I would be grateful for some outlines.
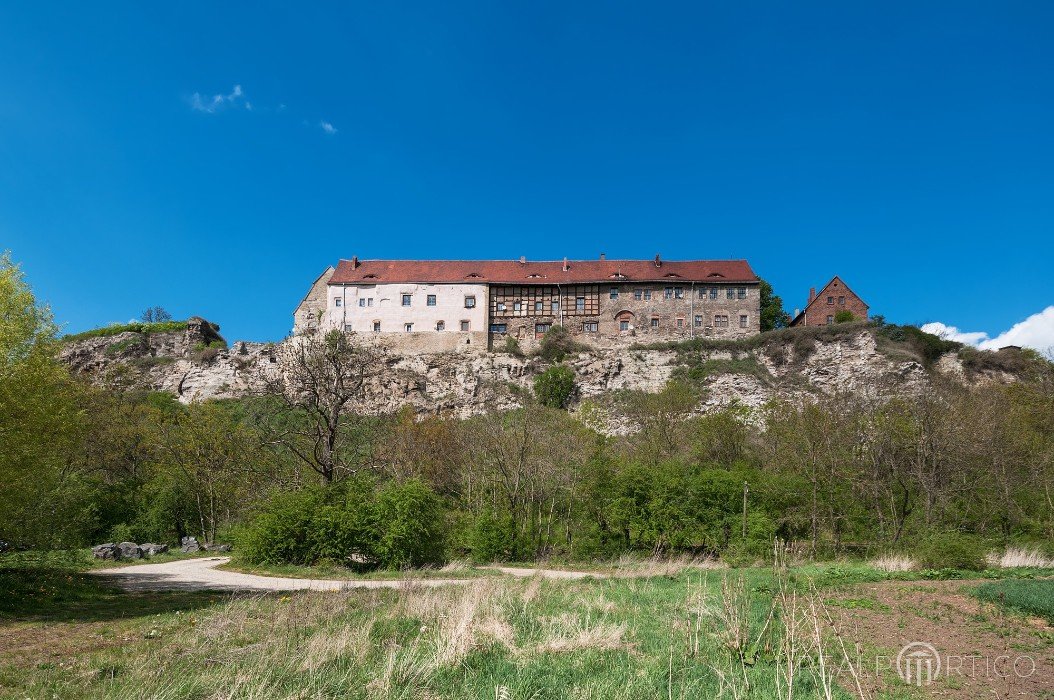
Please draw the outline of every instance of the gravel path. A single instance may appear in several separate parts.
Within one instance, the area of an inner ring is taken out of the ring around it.
[[[229,557],[198,558],[155,564],[144,564],[91,571],[95,575],[103,576],[124,589],[136,591],[189,591],[212,590],[247,591],[288,591],[307,590],[330,591],[361,588],[368,589],[414,587],[433,587],[463,584],[472,579],[337,580],[273,577],[222,570],[215,568],[230,561]],[[494,566],[489,568],[516,577],[540,576],[557,579],[578,579],[601,576],[585,572]]]

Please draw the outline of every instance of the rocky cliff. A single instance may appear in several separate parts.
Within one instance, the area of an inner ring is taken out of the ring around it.
[[[813,395],[849,392],[879,396],[922,392],[939,376],[962,382],[1014,381],[1014,374],[999,369],[999,363],[966,366],[955,349],[928,363],[910,344],[893,340],[869,326],[856,326],[830,330],[788,329],[746,341],[596,350],[569,355],[564,361],[576,374],[576,405],[602,403],[619,390],[659,392],[672,377],[697,385],[702,397],[698,412],[734,403],[755,408],[776,397],[797,400]],[[184,402],[246,396],[262,389],[268,377],[281,370],[281,349],[274,344],[236,342],[228,347],[210,322],[193,317],[182,330],[158,333],[128,331],[67,342],[61,355],[72,371],[101,386],[168,391]],[[378,415],[409,405],[419,412],[463,417],[516,407],[531,390],[533,378],[548,366],[539,357],[522,357],[504,353],[388,353],[360,409]],[[608,426],[617,431],[617,419]]]

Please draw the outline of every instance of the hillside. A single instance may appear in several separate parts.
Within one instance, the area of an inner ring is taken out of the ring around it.
[[[972,383],[1016,381],[1036,361],[1029,352],[1009,348],[998,352],[982,352],[924,334],[910,327],[845,324],[823,328],[794,328],[767,333],[740,341],[698,341],[571,353],[564,361],[576,374],[576,399],[572,411],[584,406],[602,407],[608,429],[619,422],[616,397],[621,390],[657,393],[673,378],[697,388],[701,397],[696,412],[736,403],[755,408],[775,398],[798,400],[814,395],[848,392],[881,396],[918,393],[937,380]],[[245,396],[261,388],[269,374],[279,369],[280,354],[276,345],[238,341],[228,346],[210,322],[194,317],[175,328],[114,329],[112,333],[97,332],[66,340],[61,357],[74,373],[104,387],[168,391],[184,402]],[[392,412],[407,404],[422,413],[463,417],[520,406],[535,376],[550,366],[539,357],[508,354],[401,353],[390,351],[386,367],[373,382],[359,410],[373,414]]]

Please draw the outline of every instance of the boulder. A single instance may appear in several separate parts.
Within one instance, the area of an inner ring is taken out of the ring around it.
[[[149,557],[158,554],[169,552],[169,546],[166,544],[145,543],[139,546],[143,556]]]
[[[232,545],[228,544],[208,544],[204,547],[207,551],[218,552],[230,552],[232,549]]]
[[[137,559],[142,558],[143,554],[139,546],[133,542],[122,542],[117,545],[120,552],[120,558],[127,559]]]
[[[201,551],[202,549],[196,538],[192,536],[183,537],[181,541],[181,551],[185,553],[192,553]]]
[[[104,543],[92,547],[92,553],[95,558],[110,560],[115,560],[121,557],[120,549],[116,543]]]

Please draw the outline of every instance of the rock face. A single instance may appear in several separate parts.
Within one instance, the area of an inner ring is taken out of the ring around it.
[[[883,350],[873,330],[860,328],[799,344],[785,340],[760,343],[750,350],[596,349],[567,357],[564,362],[575,371],[578,405],[599,401],[619,390],[658,392],[679,372],[688,372],[704,394],[698,411],[703,412],[734,404],[756,409],[775,398],[799,401],[811,396],[851,392],[858,395],[914,394],[925,390],[936,375],[966,382],[961,363],[952,352],[928,370],[914,355]],[[197,317],[181,332],[148,334],[126,333],[68,343],[61,354],[73,371],[101,385],[172,392],[182,402],[245,396],[261,390],[281,369],[281,345],[241,342],[220,349],[214,325]],[[548,367],[538,357],[524,357],[503,353],[389,353],[355,409],[366,414],[385,414],[408,406],[418,413],[461,418],[518,407],[531,391],[534,377]],[[988,378],[993,381],[1013,381],[1009,375]],[[622,432],[616,420],[606,429]],[[194,539],[187,546],[202,548]]]

